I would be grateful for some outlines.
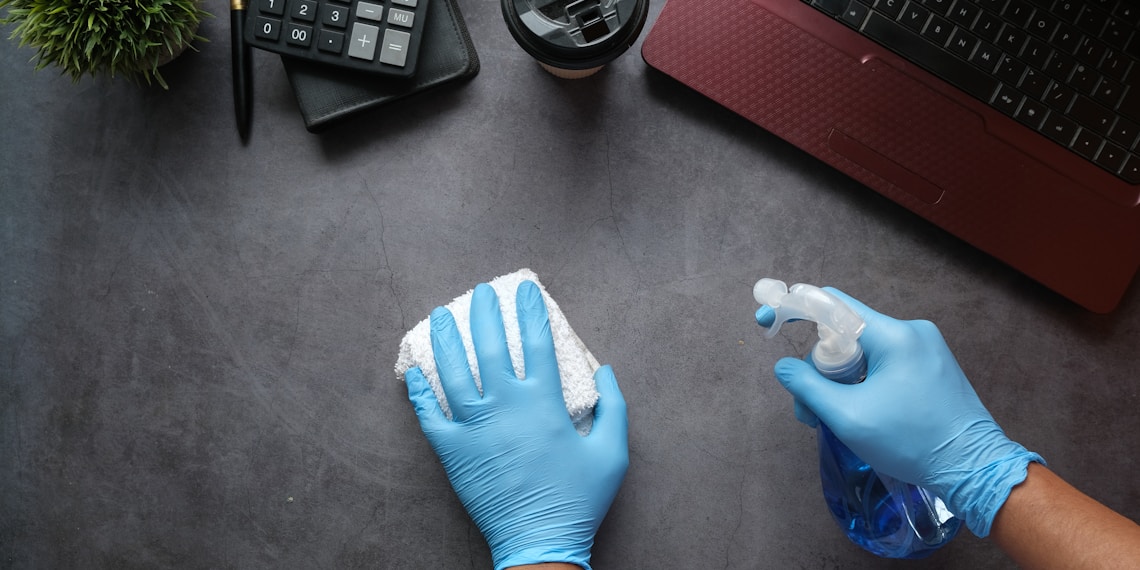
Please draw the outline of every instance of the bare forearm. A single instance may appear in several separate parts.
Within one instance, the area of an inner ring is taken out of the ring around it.
[[[1025,568],[1040,569],[1058,568],[1109,569],[1140,568],[1140,526],[1080,492],[1042,465],[1031,462],[1026,480],[1014,489],[994,520],[991,537],[1016,563]]]

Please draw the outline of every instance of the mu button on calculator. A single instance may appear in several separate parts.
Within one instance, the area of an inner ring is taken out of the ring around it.
[[[385,76],[409,77],[414,74],[422,37],[428,0],[253,0],[247,16],[243,39],[250,45],[282,55]]]

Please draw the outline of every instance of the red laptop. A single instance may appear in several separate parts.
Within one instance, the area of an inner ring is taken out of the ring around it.
[[[646,39],[642,51],[645,62],[808,152],[941,227],[1090,310],[1110,313],[1119,303],[1140,265],[1140,14],[1140,2],[1104,0],[668,0]]]

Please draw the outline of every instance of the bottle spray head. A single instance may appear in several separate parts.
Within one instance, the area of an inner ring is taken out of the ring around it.
[[[770,338],[775,336],[783,323],[792,320],[808,320],[816,323],[819,339],[811,354],[814,365],[826,377],[834,379],[851,377],[853,370],[863,365],[863,352],[858,340],[865,327],[863,319],[850,307],[835,295],[809,284],[795,284],[789,289],[783,281],[765,278],[755,284],[753,292],[756,301],[773,309],[775,314],[772,326],[768,328],[766,336]],[[851,381],[860,381],[862,377],[856,377]]]

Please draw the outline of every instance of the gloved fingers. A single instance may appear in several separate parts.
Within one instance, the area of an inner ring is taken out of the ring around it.
[[[481,398],[469,367],[466,350],[452,314],[446,308],[438,307],[430,315],[430,334],[437,370],[444,393],[455,420],[462,421],[471,416],[475,406]]]
[[[439,403],[430,386],[419,367],[413,367],[405,372],[405,380],[409,399],[413,405],[422,430],[426,433],[436,431],[443,428],[449,422],[442,410]]]
[[[821,420],[833,427],[840,418],[847,397],[841,389],[850,387],[826,379],[809,363],[800,359],[786,357],[779,360],[774,367],[774,373],[779,381],[797,400],[797,408],[805,407]]]
[[[508,347],[498,298],[493,288],[486,284],[480,284],[475,289],[471,300],[470,317],[472,338],[484,394],[493,394],[503,382],[516,379]]]
[[[775,316],[775,311],[767,305],[763,305],[755,312],[755,319],[758,325],[764,328],[769,328],[774,324]]]
[[[819,420],[815,413],[797,398],[794,400],[794,413],[797,420],[812,428],[816,428],[819,424]]]
[[[834,294],[846,303],[864,319],[866,327],[860,338],[860,342],[867,357],[869,369],[874,369],[882,355],[898,348],[903,339],[899,325],[904,322],[878,312],[856,299],[839,290],[832,287],[824,287],[827,291]]]
[[[548,313],[540,290],[536,284],[530,281],[524,281],[518,285],[516,296],[516,308],[519,324],[526,381],[542,383],[541,387],[551,392],[557,392],[561,399],[561,383]]]
[[[612,369],[609,365],[603,365],[594,372],[594,378],[599,394],[599,399],[594,411],[594,424],[588,437],[613,442],[619,442],[627,447],[628,435],[628,429],[627,406]]]

